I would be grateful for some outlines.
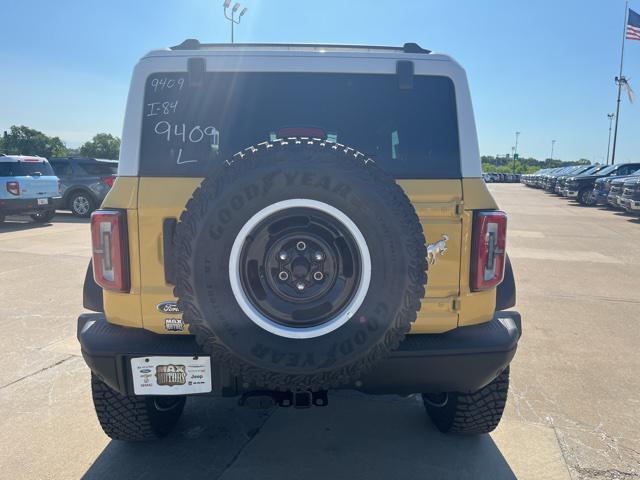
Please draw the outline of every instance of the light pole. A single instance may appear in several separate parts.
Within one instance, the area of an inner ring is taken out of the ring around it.
[[[243,8],[236,19],[235,16],[236,12],[240,9],[240,3],[235,3],[231,11],[230,17],[227,13],[227,9],[228,9],[232,0],[225,0],[223,5],[224,13],[225,18],[230,21],[231,27],[231,43],[234,43],[234,24],[240,24],[242,18],[245,14],[247,12],[247,8]]]
[[[515,175],[516,163],[519,136],[521,132],[517,131],[515,133],[515,145],[513,148],[513,160],[512,173],[514,173]]]
[[[554,152],[554,148],[555,146],[556,140],[552,140],[551,151],[551,153],[550,160],[553,161]]]
[[[612,123],[614,118],[616,117],[616,113],[610,113],[606,115],[609,119],[609,126],[608,145],[606,161],[606,165],[610,164],[609,163],[609,158],[611,143]]]

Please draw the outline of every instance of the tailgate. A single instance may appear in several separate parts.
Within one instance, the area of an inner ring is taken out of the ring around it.
[[[58,197],[58,178],[54,176],[24,176],[22,177],[16,177],[15,181],[17,181],[20,185],[20,195],[16,198],[27,199]]]
[[[458,322],[461,264],[462,226],[462,180],[399,180],[398,182],[403,188],[411,200],[422,224],[427,244],[432,244],[442,239],[444,234],[449,238],[446,242],[447,250],[442,256],[437,256],[435,264],[429,266],[426,293],[416,321],[412,328],[412,333],[430,333],[446,331],[457,327]]]

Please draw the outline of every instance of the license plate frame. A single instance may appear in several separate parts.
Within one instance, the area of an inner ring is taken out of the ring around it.
[[[143,357],[130,358],[130,362],[134,391],[135,395],[179,395],[202,394],[210,393],[212,389],[211,362],[209,356],[147,356]]]

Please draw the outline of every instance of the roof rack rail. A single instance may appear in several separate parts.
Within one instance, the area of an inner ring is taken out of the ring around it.
[[[178,45],[170,47],[171,50],[199,50],[204,48],[225,47],[277,47],[284,48],[288,47],[327,48],[350,49],[358,50],[359,49],[370,49],[396,51],[407,53],[429,54],[431,51],[421,47],[416,43],[405,43],[402,47],[371,45],[335,44],[315,44],[293,43],[289,44],[285,43],[208,43],[203,44],[198,39],[187,39]]]

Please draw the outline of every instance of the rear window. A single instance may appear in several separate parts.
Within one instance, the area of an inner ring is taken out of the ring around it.
[[[88,174],[97,176],[104,175],[113,175],[117,174],[117,170],[118,166],[114,162],[113,164],[105,162],[82,162],[78,165]]]
[[[53,176],[54,174],[53,170],[49,164],[44,162],[0,162],[0,177],[23,176],[32,176],[36,175],[49,176]]]
[[[217,165],[250,146],[270,139],[298,136],[320,137],[352,147],[372,158],[382,167],[397,178],[461,178],[457,120],[454,85],[449,78],[436,76],[415,76],[412,89],[400,89],[396,75],[278,73],[207,73],[201,86],[189,86],[186,73],[153,74],[146,81],[140,160],[140,176],[204,176]]]

